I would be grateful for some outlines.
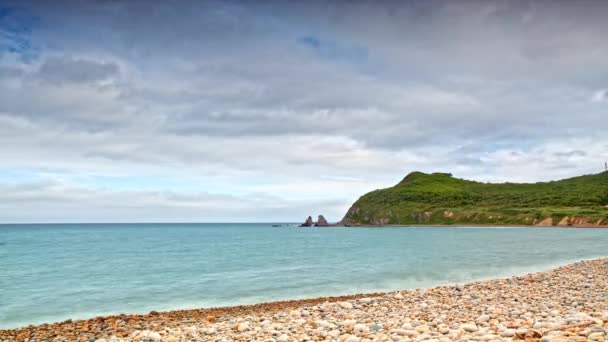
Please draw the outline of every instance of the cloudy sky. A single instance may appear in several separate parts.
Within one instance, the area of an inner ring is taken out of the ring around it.
[[[608,152],[608,2],[604,1],[299,1],[2,1],[0,8],[0,222],[263,221],[298,221],[309,215],[324,214],[331,221],[339,220],[352,202],[366,191],[393,185],[410,171],[445,171],[470,180],[519,182],[549,180],[602,171]]]

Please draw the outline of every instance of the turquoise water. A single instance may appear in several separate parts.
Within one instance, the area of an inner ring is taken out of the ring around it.
[[[546,269],[576,260],[605,256],[608,243],[608,230],[595,229],[473,228],[313,228],[273,227],[269,224],[83,224],[77,225],[0,225],[0,328],[6,328],[114,313],[144,313],[149,311],[229,305],[288,299],[412,288],[498,277]]]

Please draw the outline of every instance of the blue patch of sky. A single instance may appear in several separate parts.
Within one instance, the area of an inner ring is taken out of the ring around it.
[[[539,144],[538,138],[533,137],[531,138],[523,136],[520,136],[516,133],[505,133],[500,136],[491,140],[485,139],[483,146],[485,151],[491,152],[501,150],[510,150],[515,151],[530,152],[537,148]]]
[[[484,153],[489,153],[499,151],[513,151],[530,152],[539,146],[539,139],[522,136],[512,132],[508,132],[497,136],[487,137],[478,137],[478,141],[474,142],[470,142],[459,147],[452,151],[454,153],[458,153],[470,155],[476,155]]]
[[[35,181],[39,181],[41,177],[38,177],[38,173],[31,170],[23,169],[0,169],[0,183],[9,184],[22,183]]]
[[[232,181],[219,181],[215,179],[164,176],[160,175],[105,175],[76,172],[64,169],[48,168],[29,169],[25,168],[0,169],[0,184],[12,185],[53,181],[65,182],[74,186],[92,189],[99,189],[111,191],[173,191],[183,193],[195,193],[200,192],[237,195],[245,195],[249,193],[242,185],[260,185],[268,182],[262,179],[250,178],[240,184],[236,184]]]
[[[327,39],[321,39],[318,35],[310,34],[308,35],[301,36],[297,39],[297,43],[306,48],[311,50],[320,58],[327,60],[339,62],[343,61],[355,64],[363,64],[368,61],[369,55],[367,48],[361,46],[350,44],[341,43]]]
[[[69,179],[75,182],[82,186],[93,188],[97,188],[106,189],[114,191],[144,191],[167,190],[186,190],[188,185],[178,180],[162,177],[136,175],[118,176],[96,175],[75,175]]]
[[[315,49],[319,49],[321,44],[320,45],[320,41],[317,37],[311,36],[305,36],[298,39],[298,40],[301,44],[309,46],[311,48]]]
[[[63,177],[71,182],[87,188],[102,189],[113,191],[172,191],[182,193],[202,193],[225,194],[239,196],[246,195],[250,192],[233,181],[223,181],[215,179],[196,178],[186,177],[176,177],[157,175],[123,175],[119,176],[97,175],[78,175],[74,174]],[[248,178],[247,185],[254,185],[256,181]]]
[[[0,6],[0,56],[5,53],[9,53],[18,55],[20,60],[26,63],[31,62],[37,58],[39,54],[39,48],[33,46],[31,38],[32,32],[39,22],[39,19],[27,10],[15,7],[4,7]]]

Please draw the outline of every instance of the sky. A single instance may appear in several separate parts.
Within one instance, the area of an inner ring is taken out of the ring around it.
[[[322,213],[330,221],[338,221],[356,198],[369,191],[394,185],[411,171],[452,172],[456,177],[488,182],[529,182],[553,180],[602,171],[608,154],[608,1],[107,1],[0,1],[0,222],[297,222]]]

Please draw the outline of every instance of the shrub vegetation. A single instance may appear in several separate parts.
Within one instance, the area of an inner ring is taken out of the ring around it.
[[[555,225],[566,216],[573,217],[583,217],[592,223],[603,219],[608,225],[608,171],[598,174],[581,176],[557,181],[523,184],[515,183],[485,183],[455,178],[451,174],[445,173],[426,174],[421,172],[412,172],[395,186],[367,193],[355,202],[343,220],[344,224],[457,224],[461,223],[488,224],[534,224],[551,216]]]

